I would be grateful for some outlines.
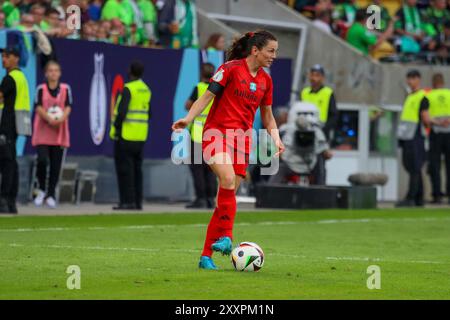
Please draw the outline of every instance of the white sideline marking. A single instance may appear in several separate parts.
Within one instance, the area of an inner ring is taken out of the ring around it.
[[[33,248],[54,249],[69,249],[88,250],[111,251],[137,252],[156,253],[163,251],[187,253],[200,253],[200,250],[186,249],[175,249],[145,248],[110,247],[94,246],[82,246],[60,245],[27,245],[15,243],[11,243],[6,246],[13,247]],[[393,260],[377,258],[361,257],[326,257],[318,259],[328,260],[345,261],[383,262],[400,263],[423,264],[450,264],[450,262],[418,260]],[[302,259],[311,259],[303,255],[294,255],[275,253],[271,253],[270,256],[277,256]]]
[[[276,225],[290,225],[311,224],[315,225],[320,224],[362,223],[383,222],[427,222],[446,221],[450,221],[450,217],[438,218],[429,218],[426,217],[422,218],[375,218],[353,219],[328,219],[313,221],[266,221],[251,223],[236,223],[235,226]],[[137,225],[112,227],[104,227],[100,226],[92,227],[58,227],[36,228],[0,229],[0,232],[22,232],[45,231],[60,231],[83,230],[108,230],[116,228],[121,229],[128,229],[132,230],[162,228],[193,227],[205,227],[207,224],[162,224],[160,225]]]
[[[129,248],[125,247],[113,247],[91,246],[82,246],[60,245],[27,245],[15,243],[11,243],[7,246],[14,247],[34,248],[55,249],[74,249],[89,250],[112,251],[123,251],[148,252],[155,253],[163,251],[163,249],[155,248],[137,248],[133,247]],[[179,252],[188,252],[190,253],[195,252],[199,252],[198,250],[186,249],[164,249],[164,251]]]

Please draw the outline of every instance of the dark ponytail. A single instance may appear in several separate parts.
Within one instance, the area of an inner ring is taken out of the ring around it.
[[[227,61],[243,59],[249,56],[251,52],[251,49],[255,46],[260,50],[266,46],[269,41],[277,41],[277,39],[274,35],[267,31],[263,30],[259,30],[254,32],[249,32],[244,35],[240,38],[234,41],[233,45],[232,45],[227,54]]]

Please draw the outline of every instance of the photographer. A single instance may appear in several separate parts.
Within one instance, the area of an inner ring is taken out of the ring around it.
[[[278,173],[270,178],[269,183],[286,183],[291,176],[305,176],[309,177],[316,169],[318,162],[318,157],[331,158],[331,155],[325,134],[321,128],[319,118],[319,111],[313,104],[301,102],[297,102],[290,110],[288,120],[283,138],[286,149],[281,158],[280,167]],[[315,184],[314,179],[311,183]]]

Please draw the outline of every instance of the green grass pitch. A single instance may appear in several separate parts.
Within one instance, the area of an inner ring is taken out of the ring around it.
[[[329,210],[322,211],[238,212],[235,228],[235,242],[250,241],[258,243],[265,252],[266,259],[262,271],[255,273],[235,272],[228,257],[215,255],[215,262],[221,268],[218,272],[199,270],[197,264],[210,214],[202,213],[36,217],[0,217],[0,299],[450,299],[450,210],[412,210],[355,210],[351,211]],[[81,289],[69,290],[65,284],[69,276],[66,272],[68,265],[78,265],[81,270]],[[368,290],[367,285],[367,268],[372,265],[380,266],[381,273],[381,289]]]

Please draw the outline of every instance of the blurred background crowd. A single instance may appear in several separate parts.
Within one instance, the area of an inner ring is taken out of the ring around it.
[[[148,47],[185,48],[189,47],[222,50],[225,46],[225,37],[214,34],[206,44],[200,45],[198,39],[196,4],[194,0],[9,0],[1,1],[0,28],[14,28],[24,31],[38,28],[51,37],[61,37],[126,45]],[[383,61],[409,62],[413,60],[437,64],[450,64],[450,0],[312,0],[280,0],[310,19],[316,27],[328,33],[342,38],[364,54]],[[75,12],[68,9],[74,5],[79,6],[82,26],[79,30],[69,28],[67,24],[68,17]],[[371,5],[377,5],[380,9],[379,21],[370,20],[367,8]]]
[[[195,1],[189,0],[10,0],[1,2],[0,21],[0,28],[11,28],[23,31],[30,31],[37,28],[41,30],[50,37],[55,37],[96,41],[132,46],[173,48],[178,49],[191,47],[198,48],[197,18]],[[224,50],[225,40],[223,36],[214,34],[204,48]],[[81,28],[77,30],[70,27],[70,16],[77,13],[76,9],[72,9],[74,5],[78,7],[81,19]]]
[[[449,64],[450,34],[450,0],[376,0],[372,1],[356,0],[281,0],[312,20],[315,25],[326,32],[340,37],[365,54],[369,54],[374,58],[386,61],[403,61],[420,60],[427,63]],[[377,5],[380,9],[380,22],[378,30],[370,28],[372,21],[367,22],[367,8],[371,5]]]

